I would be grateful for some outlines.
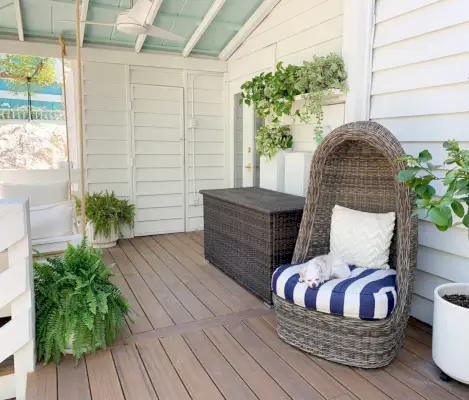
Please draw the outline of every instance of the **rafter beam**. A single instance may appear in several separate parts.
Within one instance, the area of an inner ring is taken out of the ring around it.
[[[80,21],[86,21],[87,20],[87,16],[89,4],[89,0],[82,0],[81,10]],[[80,47],[83,47],[84,39],[86,24],[83,22],[79,25],[81,25],[80,34],[81,34],[80,39]]]
[[[24,41],[24,33],[22,19],[21,9],[20,0],[14,0],[14,3],[16,18],[17,27],[18,35],[20,41]]]
[[[162,4],[163,0],[153,0],[153,2],[152,7],[151,7],[146,20],[146,24],[151,25],[152,25],[160,8]],[[137,38],[135,45],[135,52],[139,53],[145,41],[147,37],[147,35],[146,34],[140,34]]]
[[[215,0],[210,8],[205,15],[202,21],[193,34],[187,43],[182,53],[183,57],[187,57],[191,52],[212,22],[223,7],[226,1],[227,0]]]
[[[264,20],[280,1],[281,0],[264,0],[258,8],[252,15],[242,28],[238,32],[228,44],[222,51],[219,56],[219,60],[226,61],[230,57],[247,38],[260,24]]]

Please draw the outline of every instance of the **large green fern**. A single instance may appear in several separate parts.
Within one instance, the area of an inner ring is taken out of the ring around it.
[[[116,337],[122,333],[125,325],[125,318],[129,311],[129,305],[119,289],[109,281],[112,276],[111,266],[105,266],[102,257],[102,251],[93,249],[87,245],[86,237],[79,246],[68,245],[63,256],[49,259],[42,263],[34,263],[35,292],[36,304],[36,335],[37,357],[47,363],[52,359],[58,364],[67,347],[71,345],[71,349],[77,361],[86,353],[92,353],[99,349],[104,349],[115,341]]]

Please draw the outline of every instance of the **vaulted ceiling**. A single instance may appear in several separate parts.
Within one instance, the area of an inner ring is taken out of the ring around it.
[[[85,25],[83,45],[98,44],[132,47],[137,51],[144,50],[155,50],[182,53],[186,47],[185,55],[190,53],[196,55],[217,56],[257,10],[263,1],[258,0],[153,0],[161,3],[152,24],[185,38],[185,43],[178,43],[144,35],[137,36],[122,33],[112,26]],[[75,24],[62,21],[75,19],[75,0],[0,0],[0,35],[14,35],[20,39],[23,31],[26,42],[29,38],[57,38],[61,32],[67,40],[75,40]],[[131,7],[131,0],[82,0],[81,20],[114,23],[118,14]],[[211,13],[212,18],[205,17]],[[200,24],[201,28],[196,32]],[[192,36],[192,41],[188,44]]]

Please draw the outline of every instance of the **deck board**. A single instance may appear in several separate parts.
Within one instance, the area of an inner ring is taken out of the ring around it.
[[[411,319],[406,331],[404,347],[391,365],[379,370],[363,370],[333,363],[302,352],[288,345],[277,337],[275,313],[263,307],[261,301],[205,260],[203,254],[203,232],[188,233],[121,240],[118,246],[102,251],[105,264],[113,264],[113,281],[128,299],[133,311],[125,336],[117,341],[111,349],[87,356],[76,367],[72,358],[66,357],[58,369],[52,364],[46,367],[38,365],[37,371],[28,377],[27,400],[154,399],[164,400],[215,399],[257,399],[384,400],[469,400],[469,386],[454,382],[444,382],[439,379],[439,371],[431,357],[431,328],[421,322]]]

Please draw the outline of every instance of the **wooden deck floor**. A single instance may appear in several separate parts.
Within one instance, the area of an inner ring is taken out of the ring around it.
[[[275,314],[264,308],[262,302],[250,294],[218,270],[205,262],[203,255],[203,232],[149,237],[121,241],[118,247],[110,249],[104,253],[105,262],[115,263],[115,280],[129,300],[136,313],[132,317],[136,323],[129,325],[126,339],[112,348],[87,357],[75,367],[72,358],[66,358],[57,369],[54,365],[39,368],[28,379],[28,400],[89,400],[204,399],[291,399],[368,400],[401,399],[422,400],[458,400],[469,399],[469,387],[455,382],[446,383],[439,380],[439,372],[431,358],[431,329],[413,320],[408,328],[405,347],[391,365],[381,370],[363,370],[335,364],[300,352],[281,341],[275,333]]]

